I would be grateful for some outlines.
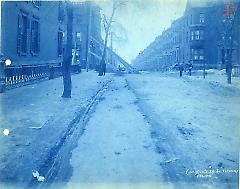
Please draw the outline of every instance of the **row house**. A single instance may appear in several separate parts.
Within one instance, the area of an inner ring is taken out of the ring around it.
[[[67,22],[66,5],[66,1],[3,1],[1,4],[1,54],[3,54],[3,59],[10,59],[12,62],[12,66],[39,65],[45,65],[58,66],[62,64],[64,48],[66,44],[67,33],[66,28]],[[85,2],[72,2],[73,12],[73,55],[75,58],[72,62],[72,64],[80,64],[84,69],[86,66],[87,59],[90,59],[90,68],[96,67],[93,65],[95,56],[100,56],[102,40],[101,35],[101,22],[100,9],[94,2],[89,1]],[[91,54],[89,55],[90,50]]]
[[[29,1],[1,1],[1,39],[0,52],[3,56],[2,59],[10,59],[12,63],[10,67],[21,67],[25,66],[30,67],[38,66],[51,67],[57,67],[62,65],[64,50],[67,41],[67,13],[66,11],[67,1]],[[72,63],[73,64],[81,65],[82,68],[96,69],[100,62],[104,45],[101,35],[101,20],[100,7],[92,1],[78,2],[72,2],[73,14],[73,27],[72,56],[73,54]]]
[[[199,69],[222,68],[226,66],[224,61],[225,51],[223,53],[224,43],[223,45],[224,32],[227,27],[223,25],[225,4],[219,1],[215,2],[205,1],[193,2],[189,0],[184,13],[183,16],[173,22],[170,28],[162,32],[162,34],[156,38],[156,40],[137,56],[133,63],[138,68],[152,70],[167,70],[173,67],[177,64],[192,64],[195,69]],[[232,47],[232,57],[233,65],[239,65],[239,35],[235,35]],[[235,23],[234,29],[239,32],[239,18]],[[237,2],[233,5],[237,6]],[[239,8],[237,13],[239,16]],[[230,47],[225,48],[229,50]]]
[[[94,2],[90,1],[85,1],[87,2],[73,2],[73,49],[76,49],[77,59],[83,68],[86,68],[87,64],[87,62],[90,69],[94,69],[96,66],[96,62],[100,60],[99,59],[101,56],[101,47],[103,43],[102,41],[101,34],[101,23],[100,8]]]
[[[92,1],[88,1],[84,2],[73,2],[73,48],[77,54],[76,61],[72,63],[80,63],[82,68],[96,69],[97,70],[101,61],[103,52],[104,44],[101,34],[101,9],[97,4]],[[106,57],[107,67],[107,71],[116,71],[118,66],[118,62],[124,62],[120,56],[113,52],[111,48],[107,47]]]
[[[12,62],[12,66],[35,65],[61,65],[63,58],[63,48],[65,27],[64,20],[64,3],[61,7],[58,1],[1,1],[1,53],[4,59],[10,59]]]

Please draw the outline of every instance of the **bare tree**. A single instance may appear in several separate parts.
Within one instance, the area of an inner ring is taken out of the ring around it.
[[[227,16],[226,17],[223,21],[225,29],[224,40],[225,48],[223,49],[227,49],[226,54],[226,69],[227,79],[227,83],[230,84],[232,83],[232,70],[233,66],[232,59],[233,47],[235,39],[239,34],[238,31],[238,25],[239,19],[238,21],[236,20],[240,18],[239,17],[239,2],[236,2],[236,8],[234,9],[234,5],[233,3],[231,8],[233,8],[229,10],[233,12],[227,12]],[[229,11],[228,9],[227,11]]]
[[[123,25],[118,22],[114,21],[113,21],[110,33],[112,35],[113,39],[113,41],[116,41],[117,42],[119,46],[121,46],[125,44],[129,41],[128,37],[127,32]]]
[[[73,12],[73,8],[71,2],[67,2],[67,44],[65,49],[64,50],[64,57],[62,70],[63,78],[64,90],[62,96],[64,98],[71,98],[71,90],[72,86],[71,81],[71,69],[72,51],[72,38]]]
[[[105,63],[106,54],[108,38],[110,33],[113,21],[113,19],[115,15],[117,9],[122,6],[125,5],[125,2],[121,1],[115,1],[117,0],[113,1],[113,3],[111,15],[108,21],[108,19],[107,19],[105,15],[103,15],[103,24],[105,32],[104,45],[104,47],[101,60],[100,62],[99,75],[100,76],[104,75],[103,74],[103,66]]]

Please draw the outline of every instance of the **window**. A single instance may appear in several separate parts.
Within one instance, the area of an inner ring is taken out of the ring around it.
[[[40,35],[39,20],[35,18],[32,19],[31,28],[31,52],[34,56],[35,55],[39,54],[40,50]]]
[[[64,32],[60,31],[58,33],[58,56],[62,56],[63,54],[63,33]]]
[[[22,56],[23,56],[27,54],[28,46],[28,39],[29,23],[29,19],[26,13],[21,12],[18,17],[18,30],[17,47],[17,53]]]
[[[193,60],[204,60],[204,50],[202,49],[192,49],[192,56]]]
[[[191,31],[191,40],[194,40],[194,31]]]
[[[196,31],[191,31],[191,40],[203,40],[204,38],[204,31],[202,30],[194,30]]]
[[[194,60],[198,60],[199,56],[198,58],[198,50],[194,49],[196,50],[193,50],[193,58]]]
[[[200,40],[203,40],[204,38],[204,31],[202,30],[199,31],[200,33],[199,32],[200,36]]]
[[[199,60],[203,60],[204,58],[204,50],[203,49],[199,49]]]
[[[82,40],[81,37],[82,39],[81,33],[82,32],[76,32],[76,44],[79,45],[80,45]]]
[[[204,23],[205,21],[205,15],[202,13],[200,13],[200,21],[199,19],[200,23]]]
[[[200,39],[200,32],[201,31],[197,30],[195,32],[195,39],[198,40]]]

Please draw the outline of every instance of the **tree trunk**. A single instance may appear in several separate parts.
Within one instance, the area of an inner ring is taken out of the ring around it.
[[[92,21],[92,9],[91,5],[92,6],[90,2],[89,4],[89,8],[88,12],[89,10],[88,21],[88,25],[87,30],[88,34],[87,41],[87,48],[86,63],[86,69],[87,73],[89,71],[90,57],[90,51],[89,53],[90,49],[90,44],[92,33],[91,35],[92,25],[91,27]]]
[[[103,74],[103,64],[105,60],[107,45],[108,36],[110,25],[109,28],[108,28],[105,36],[104,47],[103,53],[102,56],[100,63],[99,70],[99,76],[102,76]]]
[[[64,90],[62,96],[64,98],[71,98],[71,69],[72,51],[72,27],[73,15],[73,11],[72,6],[70,2],[68,2],[67,5],[67,43],[66,48],[64,51],[64,57],[62,70],[63,78]]]
[[[104,43],[104,48],[102,56],[100,63],[99,70],[99,76],[102,76],[103,74],[103,63],[106,63],[105,58],[106,54],[107,46],[108,37],[111,26],[115,12],[117,8],[118,7],[114,4],[113,3],[113,8],[109,22],[110,23],[106,23],[107,25],[105,32],[106,32]]]
[[[229,53],[227,53],[227,59],[228,59],[226,67],[227,79],[227,83],[230,84],[232,83],[232,55],[233,43],[233,39],[232,30],[231,28],[230,35],[231,38],[230,45]]]
[[[231,80],[232,74],[232,51],[230,48],[229,56],[228,54],[229,58],[228,56],[227,67],[226,71],[227,73],[227,83],[230,84],[232,83],[232,78]],[[231,48],[233,47],[229,47]]]
[[[233,31],[231,29],[231,39],[230,43],[229,56],[229,60],[228,61],[229,67],[227,75],[228,75],[228,79],[226,80],[228,80],[228,84],[232,84],[232,66],[233,68],[232,59],[233,43],[233,33],[232,35]]]

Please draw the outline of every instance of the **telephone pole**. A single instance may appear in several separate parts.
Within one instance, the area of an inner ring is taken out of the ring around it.
[[[227,79],[227,83],[230,84],[232,83],[232,73],[233,65],[232,61],[233,47],[236,33],[235,29],[236,25],[236,17],[239,16],[239,2],[233,2],[226,2],[224,5],[224,17],[223,22],[225,29],[224,37],[223,38],[224,48],[223,48],[225,52],[224,53],[224,62],[226,62],[226,69]]]
[[[89,8],[88,23],[88,29],[87,44],[87,48],[86,63],[86,67],[87,73],[89,68],[90,54],[90,46],[91,34],[91,30],[92,14],[92,9],[91,2],[87,2],[89,3]]]

